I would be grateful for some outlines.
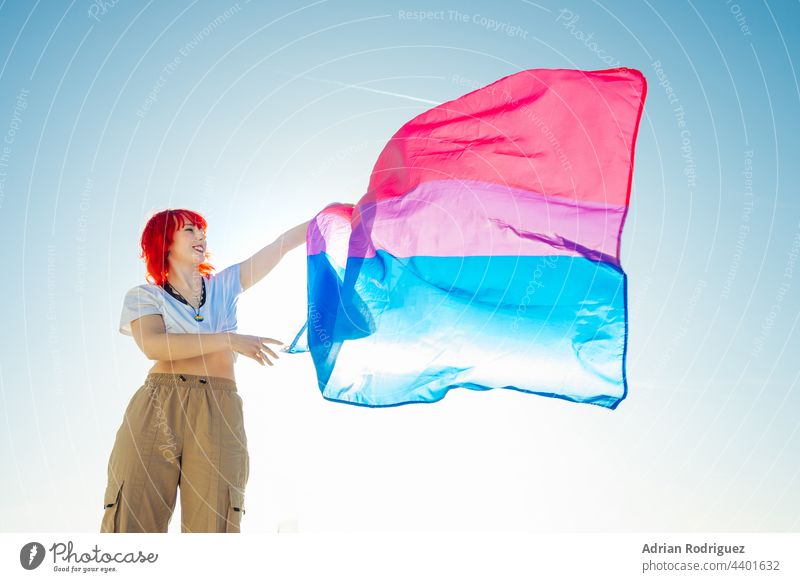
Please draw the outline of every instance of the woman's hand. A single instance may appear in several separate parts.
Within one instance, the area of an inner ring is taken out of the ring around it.
[[[255,360],[263,366],[265,362],[271,366],[275,365],[266,357],[270,354],[273,358],[278,359],[278,355],[265,344],[272,344],[284,346],[284,342],[274,339],[266,337],[246,335],[234,333],[230,333],[230,340],[231,348],[234,352],[242,354]]]

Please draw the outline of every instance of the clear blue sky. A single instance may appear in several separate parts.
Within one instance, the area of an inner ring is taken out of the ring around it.
[[[98,531],[107,459],[126,404],[151,365],[117,326],[124,292],[145,280],[137,242],[147,213],[167,207],[189,207],[205,213],[212,261],[219,269],[245,258],[332,201],[358,201],[381,146],[402,123],[431,106],[523,69],[633,67],[645,73],[650,87],[637,145],[632,201],[622,242],[622,263],[629,277],[628,398],[614,411],[513,392],[453,390],[441,403],[373,411],[322,400],[308,355],[284,356],[273,369],[240,357],[236,369],[252,459],[244,530],[508,528],[538,531],[800,531],[797,328],[800,311],[800,204],[797,199],[799,118],[797,2],[665,2],[403,2],[28,2],[0,2],[0,246],[6,275],[4,331],[0,337],[0,453],[5,464],[0,489],[0,522],[4,531]],[[241,296],[239,331],[290,340],[304,318],[305,249],[296,249],[268,278]]]

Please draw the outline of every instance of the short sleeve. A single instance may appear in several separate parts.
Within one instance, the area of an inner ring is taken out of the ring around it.
[[[237,297],[242,291],[240,275],[240,263],[236,263],[224,269],[215,275],[217,283],[221,288],[225,290],[225,295],[230,298]]]
[[[146,315],[161,314],[161,312],[152,293],[142,286],[137,286],[128,291],[124,299],[119,328],[120,333],[125,335],[132,336],[131,322]]]

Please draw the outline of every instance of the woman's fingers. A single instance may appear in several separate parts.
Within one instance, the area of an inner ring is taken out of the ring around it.
[[[267,355],[264,351],[264,350],[263,346],[259,346],[258,356],[262,362],[262,366],[264,361],[267,365],[273,366],[274,365],[267,356]]]
[[[274,366],[274,363],[270,360],[269,355],[278,360],[279,356],[271,349],[265,345],[266,343],[280,345],[286,348],[286,344],[282,341],[267,337],[255,336],[258,341],[255,354],[250,356],[263,366],[265,365]]]
[[[284,348],[287,347],[285,343],[281,341],[270,338],[262,338],[262,344],[260,347],[261,351],[270,354],[274,358],[278,359],[279,357],[273,350],[264,344],[267,343],[271,343],[280,345]]]

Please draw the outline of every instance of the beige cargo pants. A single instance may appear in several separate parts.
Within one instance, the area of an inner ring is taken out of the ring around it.
[[[244,492],[249,475],[249,458],[243,420],[243,404],[234,381],[226,378],[182,374],[150,373],[128,404],[109,459],[101,532],[166,532],[175,506],[178,486],[180,488],[182,532],[240,532],[240,519],[244,513]]]

